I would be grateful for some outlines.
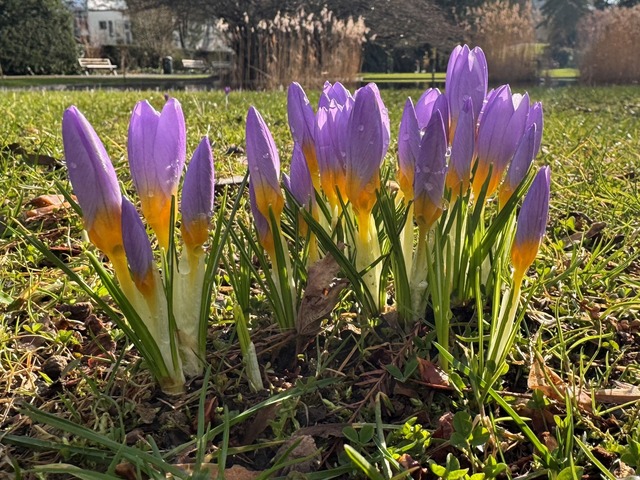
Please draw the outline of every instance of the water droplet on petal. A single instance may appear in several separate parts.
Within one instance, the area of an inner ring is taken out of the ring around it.
[[[363,132],[365,128],[366,127],[362,124],[361,123],[358,127],[358,131]]]

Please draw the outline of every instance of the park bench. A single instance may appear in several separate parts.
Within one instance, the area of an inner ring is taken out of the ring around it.
[[[109,58],[79,58],[78,60],[80,65],[83,69],[85,74],[88,76],[91,70],[108,70],[117,76],[116,65],[112,64]]]
[[[209,67],[205,61],[201,59],[183,59],[182,64],[183,68],[187,70],[199,70],[206,71]]]

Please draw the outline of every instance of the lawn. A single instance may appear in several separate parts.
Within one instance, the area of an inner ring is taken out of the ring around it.
[[[640,234],[640,87],[530,89],[532,100],[543,102],[545,118],[542,150],[535,162],[552,167],[550,219],[543,245],[525,283],[523,298],[530,298],[508,362],[508,370],[480,406],[471,386],[469,345],[479,337],[470,308],[456,310],[450,351],[460,360],[445,379],[432,363],[438,356],[431,315],[408,331],[398,328],[392,305],[382,316],[365,316],[347,289],[316,335],[301,343],[293,333],[276,329],[267,295],[255,281],[251,290],[249,327],[267,389],[255,392],[248,388],[234,320],[228,261],[218,267],[207,339],[207,373],[188,380],[186,392],[175,397],[159,391],[140,356],[120,328],[46,257],[12,230],[22,224],[45,244],[110,305],[114,305],[85,255],[81,219],[72,208],[42,208],[34,200],[68,187],[61,137],[62,112],[75,104],[93,125],[105,145],[128,196],[136,199],[127,170],[127,128],[133,104],[142,98],[161,108],[164,92],[146,91],[27,92],[5,90],[0,97],[0,189],[3,193],[0,216],[0,472],[38,479],[55,472],[84,479],[185,477],[205,464],[205,478],[217,478],[218,466],[226,479],[249,478],[287,478],[364,478],[437,478],[613,478],[631,475],[640,464],[639,408],[640,390]],[[227,107],[223,92],[173,92],[185,110],[188,159],[204,134],[212,140],[217,178],[245,175],[245,118],[250,104],[258,109],[271,129],[287,172],[292,149],[286,114],[286,93],[230,92]],[[385,162],[395,172],[398,128],[406,96],[419,97],[419,90],[381,90],[391,121],[391,146]],[[239,187],[229,186],[227,208],[219,197],[216,215],[226,215]],[[243,201],[238,216],[250,225],[251,219]],[[308,92],[313,105],[319,93]]]

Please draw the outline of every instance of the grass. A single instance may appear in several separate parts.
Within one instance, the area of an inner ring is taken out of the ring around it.
[[[269,387],[268,393],[252,393],[247,387],[224,287],[216,297],[208,343],[209,375],[191,380],[186,395],[174,399],[160,394],[126,338],[96,310],[97,320],[68,310],[86,298],[36,251],[3,228],[0,243],[0,432],[0,471],[18,471],[28,479],[56,473],[83,478],[114,478],[117,473],[133,478],[174,476],[187,477],[180,465],[189,464],[190,472],[214,463],[260,471],[264,478],[286,475],[288,461],[313,471],[307,478],[381,478],[389,478],[411,465],[451,479],[482,472],[488,479],[500,475],[580,478],[628,476],[640,463],[637,393],[640,379],[637,357],[640,350],[640,199],[638,170],[640,165],[640,87],[531,89],[531,97],[544,103],[545,125],[542,151],[537,162],[552,165],[551,218],[547,236],[524,293],[533,297],[509,361],[509,371],[485,407],[489,425],[479,422],[480,409],[468,387],[468,369],[459,363],[445,390],[424,364],[437,354],[429,324],[419,325],[411,335],[400,335],[385,318],[355,326],[352,301],[346,296],[321,331],[297,356],[286,349],[288,335],[272,330],[265,294],[254,289],[250,300],[252,337]],[[19,220],[57,251],[92,285],[101,289],[83,256],[76,253],[81,241],[81,221],[73,211],[61,210],[38,217],[25,217],[29,201],[40,195],[57,193],[56,182],[65,182],[60,125],[62,112],[70,103],[78,106],[95,126],[128,189],[126,173],[126,134],[131,107],[143,97],[159,108],[163,103],[163,92],[96,92],[4,92],[0,99],[0,189],[3,193],[0,214],[4,225]],[[285,165],[289,161],[292,144],[286,120],[286,93],[232,92],[227,109],[222,92],[175,92],[186,113],[189,155],[203,134],[213,139],[217,177],[244,174],[244,118],[249,105],[256,105],[270,125]],[[405,96],[419,97],[420,90],[382,90],[395,138]],[[471,332],[467,322],[458,322],[452,348],[459,349]],[[59,379],[45,362],[54,356],[63,362]],[[303,438],[308,449],[299,451],[289,438]]]
[[[5,76],[0,78],[0,88],[14,89],[19,88],[38,88],[62,86],[97,88],[125,86],[129,88],[148,88],[149,83],[188,83],[201,82],[211,77],[204,74],[174,74],[170,75],[152,74],[137,75],[131,74],[124,75],[120,74],[116,75],[59,75],[43,76],[39,75],[29,76]]]

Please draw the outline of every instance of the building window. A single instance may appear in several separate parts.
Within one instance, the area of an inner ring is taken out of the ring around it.
[[[109,36],[112,37],[114,36],[113,22],[112,21],[108,21],[109,32]]]
[[[99,21],[99,29],[102,30],[106,30],[107,28],[107,22],[105,21]]]
[[[130,22],[128,21],[124,21],[124,29],[128,31],[129,29],[130,31]]]

